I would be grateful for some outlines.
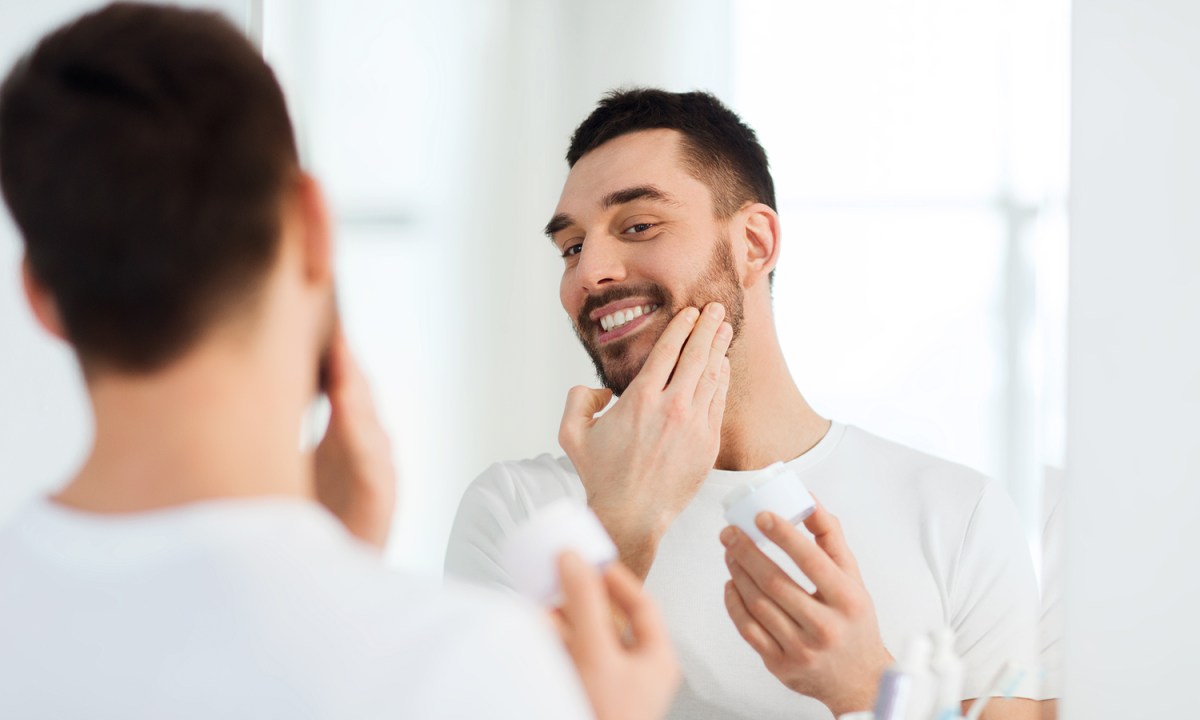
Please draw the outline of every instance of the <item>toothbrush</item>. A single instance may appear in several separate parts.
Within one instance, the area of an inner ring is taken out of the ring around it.
[[[978,720],[989,701],[995,693],[1001,693],[1004,698],[1011,698],[1025,675],[1025,671],[1010,662],[1004,665],[993,680],[986,695],[973,704],[964,720]]]

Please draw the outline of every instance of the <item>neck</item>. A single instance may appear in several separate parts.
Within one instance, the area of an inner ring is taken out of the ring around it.
[[[299,450],[300,420],[307,398],[301,373],[279,372],[288,359],[254,356],[253,351],[216,345],[195,350],[165,369],[148,375],[105,374],[88,381],[95,420],[94,447],[77,477],[55,497],[59,502],[82,510],[113,513],[146,511],[204,500],[272,495],[311,496],[311,461]]]
[[[794,459],[814,447],[828,432],[831,422],[816,413],[808,404],[790,374],[775,332],[769,299],[759,299],[759,307],[751,307],[751,298],[747,297],[746,315],[742,330],[730,351],[731,381],[722,428],[721,446],[715,467],[724,470],[749,470],[762,468],[774,462]]]

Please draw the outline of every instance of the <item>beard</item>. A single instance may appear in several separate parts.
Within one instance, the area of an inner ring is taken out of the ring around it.
[[[677,312],[687,307],[702,309],[710,302],[721,302],[726,311],[725,321],[731,324],[733,331],[731,345],[737,341],[743,324],[744,295],[729,242],[718,238],[708,265],[678,301],[667,288],[654,283],[622,286],[600,294],[589,296],[574,321],[574,330],[594,366],[598,379],[619,398],[640,371],[645,362],[653,343],[639,350],[635,346],[643,334],[654,339],[655,343]],[[600,345],[596,341],[597,325],[589,316],[593,311],[610,303],[632,297],[645,297],[664,313],[653,321],[659,326]]]

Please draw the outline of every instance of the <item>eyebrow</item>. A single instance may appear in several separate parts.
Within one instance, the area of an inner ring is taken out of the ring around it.
[[[647,200],[674,205],[678,203],[671,195],[652,185],[641,185],[614,191],[605,196],[601,202],[601,207],[605,209],[639,200]],[[576,223],[571,216],[564,213],[559,213],[552,217],[545,227],[544,232],[553,241],[553,235]]]
[[[559,213],[554,215],[544,228],[544,233],[553,241],[555,234],[568,227],[576,223],[569,215],[563,213]]]
[[[675,200],[667,193],[652,185],[642,185],[615,191],[605,196],[601,202],[601,206],[605,209],[618,205],[632,202],[636,200],[642,199],[671,204],[677,204]]]

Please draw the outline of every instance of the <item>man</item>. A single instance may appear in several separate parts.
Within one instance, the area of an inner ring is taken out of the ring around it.
[[[494,465],[475,481],[462,501],[447,554],[448,573],[500,586],[510,583],[494,560],[502,538],[534,508],[563,496],[590,504],[612,535],[624,559],[663,607],[684,668],[684,685],[671,714],[677,718],[825,718],[872,707],[880,675],[911,637],[949,625],[965,665],[964,708],[986,694],[1007,660],[1028,666],[1032,656],[1037,597],[1031,564],[1014,509],[1000,487],[975,473],[822,417],[812,410],[789,374],[775,331],[770,289],[781,248],[781,232],[766,155],[751,129],[710,94],[637,89],[610,93],[575,132],[566,156],[571,169],[547,233],[564,263],[559,297],[606,390],[572,389],[558,438],[569,459],[543,457]],[[688,403],[658,397],[665,390],[656,361],[680,323],[694,322],[698,332],[718,333],[729,347],[725,369],[710,362],[705,378],[730,384],[717,440]],[[721,499],[775,461],[785,461],[823,504],[799,530],[766,513],[757,520],[774,546],[765,552],[723,521]],[[992,700],[984,714],[989,720],[1037,717],[1032,699]],[[614,394],[620,399],[598,418]]]
[[[390,525],[394,485],[388,442],[376,419],[366,385],[336,327],[329,219],[317,184],[301,171],[282,93],[270,70],[238,31],[214,14],[124,3],[95,12],[49,35],[13,69],[0,92],[0,185],[25,242],[25,282],[30,305],[43,327],[71,344],[80,361],[95,417],[95,443],[80,472],[54,497],[35,501],[0,534],[0,718],[657,718],[666,709],[676,673],[664,628],[630,573],[616,566],[602,578],[570,554],[561,561],[565,604],[557,618],[577,676],[547,617],[527,606],[385,570],[378,555]],[[317,390],[319,373],[332,403],[331,427],[315,455],[299,450],[300,419]],[[612,621],[609,601],[628,618],[624,641]]]

